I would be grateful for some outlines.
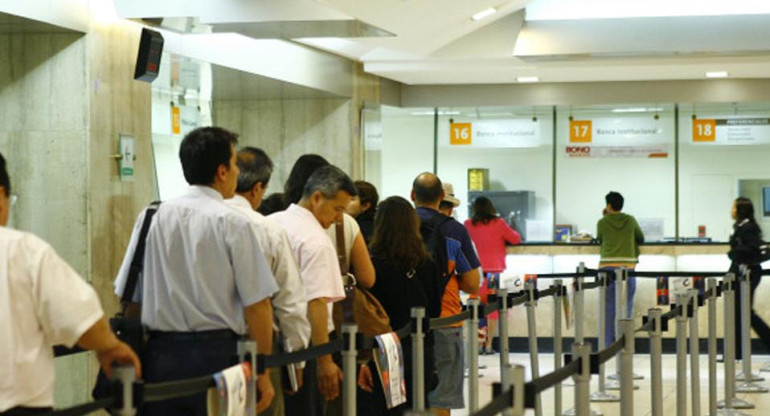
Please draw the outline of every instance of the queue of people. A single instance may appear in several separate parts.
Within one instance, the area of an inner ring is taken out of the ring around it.
[[[11,202],[11,182],[0,154],[0,347],[6,353],[0,362],[0,398],[0,415],[33,414],[53,406],[53,345],[61,344],[93,350],[107,375],[115,364],[133,364],[137,375],[152,383],[209,375],[233,364],[237,340],[246,335],[257,342],[260,354],[287,352],[324,344],[335,338],[340,325],[335,319],[335,304],[344,299],[343,271],[347,271],[380,302],[395,329],[408,324],[412,307],[424,307],[430,318],[452,316],[462,311],[460,292],[483,296],[495,291],[506,268],[506,246],[522,243],[522,237],[501,218],[490,199],[482,196],[473,201],[473,216],[462,225],[451,214],[460,203],[451,186],[427,171],[417,176],[412,184],[411,201],[393,195],[380,202],[376,188],[368,182],[356,181],[319,155],[305,154],[297,160],[281,193],[265,197],[274,167],[269,155],[257,147],[237,149],[238,135],[218,127],[203,127],[190,132],[181,143],[179,155],[188,188],[183,195],[161,203],[140,243],[146,212],[139,214],[115,283],[115,294],[124,295],[136,250],[143,250],[143,263],[136,291],[127,308],[147,329],[147,341],[142,351],[134,351],[111,332],[95,293],[46,243],[30,234],[6,228]],[[258,412],[271,415],[341,415],[340,401],[342,374],[339,357],[327,355],[297,366],[294,386],[287,386],[277,369],[257,374]],[[462,324],[431,331],[425,340],[426,400],[435,414],[448,416],[451,410],[463,408],[464,350]],[[621,212],[625,201],[618,192],[610,192],[597,227],[602,270],[636,266],[644,237],[634,217]],[[750,265],[752,298],[761,273],[757,251],[763,240],[749,199],[737,198],[733,207],[734,233],[730,240],[733,272],[742,264]],[[407,402],[389,409],[373,362],[362,365],[358,375],[358,413],[369,415],[400,415],[411,406],[411,340],[403,340]],[[143,405],[140,415],[207,415],[205,393]],[[607,293],[607,345],[614,339],[614,288]],[[752,310],[752,325],[766,343],[770,343],[770,329]],[[497,316],[489,316],[490,335],[482,351],[490,351]],[[634,280],[629,282],[628,313],[633,311]]]

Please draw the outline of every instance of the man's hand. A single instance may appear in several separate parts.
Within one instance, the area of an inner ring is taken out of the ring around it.
[[[141,378],[141,365],[139,359],[131,347],[121,341],[117,341],[113,347],[103,350],[96,350],[96,357],[101,367],[109,379],[112,377],[112,366],[114,363],[123,364],[129,364],[133,365],[137,379]]]
[[[368,365],[362,365],[359,371],[357,385],[363,390],[372,393],[374,388],[374,383],[372,375],[371,370]]]
[[[260,413],[269,407],[275,395],[275,391],[274,390],[268,373],[258,376],[257,379],[256,385],[258,401],[257,402],[257,413]]]
[[[318,359],[318,379],[319,389],[327,401],[330,401],[338,397],[340,392],[339,385],[343,378],[343,374],[339,367],[332,361],[331,356],[327,355]]]
[[[303,382],[303,369],[299,368],[296,368],[295,371],[297,383],[297,391],[294,391],[289,388],[284,389],[284,394],[289,395],[293,395],[297,393],[298,390],[302,388]]]

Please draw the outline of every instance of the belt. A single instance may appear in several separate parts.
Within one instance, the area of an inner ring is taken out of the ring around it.
[[[177,341],[196,340],[221,339],[237,339],[241,337],[232,330],[226,329],[220,330],[212,330],[192,332],[160,331],[149,330],[149,335],[150,339],[161,340],[173,340]]]

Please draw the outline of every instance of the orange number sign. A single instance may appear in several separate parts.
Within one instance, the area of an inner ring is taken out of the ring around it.
[[[693,130],[692,131],[692,138],[693,142],[712,142],[716,141],[716,119],[695,119],[692,123]]]
[[[569,142],[574,143],[590,143],[592,140],[592,120],[574,120],[570,122]]]
[[[472,142],[472,123],[450,123],[450,145],[470,145]]]

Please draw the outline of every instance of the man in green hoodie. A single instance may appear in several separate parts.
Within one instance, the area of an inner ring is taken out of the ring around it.
[[[613,274],[615,269],[623,267],[633,270],[638,262],[639,250],[639,244],[643,243],[644,239],[643,233],[634,217],[621,212],[624,202],[624,198],[620,193],[612,191],[605,196],[606,204],[603,218],[597,222],[597,239],[601,242],[600,253],[600,269],[609,271]],[[615,339],[616,294],[614,282],[607,286],[605,313],[605,347],[610,345]],[[629,277],[628,281],[627,312],[626,316],[631,318],[633,311],[633,302],[636,286],[636,277]]]

